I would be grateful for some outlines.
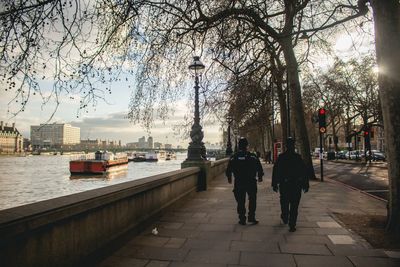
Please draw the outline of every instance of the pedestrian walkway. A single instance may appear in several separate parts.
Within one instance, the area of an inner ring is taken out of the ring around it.
[[[206,266],[218,267],[227,266],[235,267],[240,266],[295,266],[304,267],[321,266],[325,267],[368,266],[400,266],[399,259],[389,258],[384,250],[372,249],[368,243],[350,230],[343,227],[335,217],[334,212],[345,213],[359,213],[386,214],[385,203],[331,181],[319,182],[311,182],[310,192],[303,195],[299,211],[297,231],[293,233],[288,232],[288,227],[280,222],[279,194],[273,192],[270,186],[271,180],[271,165],[264,165],[265,173],[264,181],[259,187],[256,217],[261,222],[257,225],[239,225],[236,210],[236,204],[232,192],[232,185],[227,183],[226,178],[221,176],[211,183],[207,191],[198,193],[180,205],[176,205],[141,233],[99,264],[100,267],[145,266],[191,267]]]

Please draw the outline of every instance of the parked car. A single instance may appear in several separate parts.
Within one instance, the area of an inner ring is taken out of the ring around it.
[[[320,149],[321,148],[315,148],[314,150],[314,154],[313,152],[314,157],[319,157]],[[325,153],[324,149],[322,149],[323,155],[326,156],[324,153]]]
[[[349,158],[353,160],[358,159],[356,158],[360,159],[364,157],[364,155],[363,151],[359,150],[359,151],[357,150],[353,150],[355,151],[350,151],[346,153],[346,159],[350,159]]]
[[[348,157],[346,157],[346,153],[348,153],[348,152],[347,150],[343,150],[336,153],[336,159],[348,159]]]
[[[386,159],[385,154],[381,151],[375,150],[371,150],[371,154],[372,154],[371,160],[376,161],[385,161]],[[367,151],[367,156],[369,156],[369,151]]]
[[[380,152],[376,152],[372,154],[372,160],[375,161],[385,161],[386,159],[385,155],[383,154],[385,153]]]

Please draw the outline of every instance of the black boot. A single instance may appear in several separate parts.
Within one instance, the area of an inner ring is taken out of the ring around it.
[[[288,218],[286,217],[282,214],[281,213],[281,217],[283,224],[288,224]]]
[[[241,225],[246,225],[246,216],[239,216],[239,222],[237,222]]]
[[[254,218],[256,217],[252,217],[250,218],[249,216],[248,221],[248,222],[254,225],[254,224],[258,224],[260,222]]]

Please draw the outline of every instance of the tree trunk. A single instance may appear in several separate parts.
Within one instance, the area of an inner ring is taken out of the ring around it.
[[[333,137],[331,138],[333,138],[332,142],[333,142],[334,151],[338,151],[337,143],[335,143],[335,138],[337,135],[336,131],[336,127],[334,119],[333,118],[332,125],[332,133]]]
[[[274,139],[273,141],[274,135],[272,129],[272,128],[271,126],[268,130],[268,141],[269,139],[268,146],[268,151],[265,152],[271,151],[271,153],[272,153],[274,146],[273,148]]]
[[[386,150],[388,161],[389,193],[390,193],[388,207],[388,221],[387,230],[391,232],[398,238],[400,238],[400,103],[400,81],[399,77],[400,71],[400,4],[398,0],[371,0],[370,2],[373,9],[375,32],[377,61],[379,68],[379,88],[384,122]]]
[[[305,122],[304,111],[302,101],[301,89],[299,80],[298,71],[298,65],[293,48],[291,36],[288,37],[283,39],[282,38],[281,43],[285,59],[287,65],[289,77],[289,85],[291,96],[290,102],[291,112],[291,117],[294,121],[295,130],[297,138],[298,143],[300,147],[300,152],[305,163],[307,167],[309,176],[311,179],[315,179],[315,174],[312,162],[310,147],[307,130]]]
[[[266,104],[264,101],[263,103],[263,107],[262,114],[265,114],[261,117],[263,118],[261,124],[264,124],[263,131],[262,136],[263,134],[263,140],[262,147],[263,149],[262,154],[264,159],[266,156],[266,152],[267,148],[269,150],[271,146],[270,145],[272,142],[271,133],[272,135],[272,122],[270,114],[272,114],[272,96],[271,96],[267,94],[266,100]]]
[[[277,93],[280,110],[280,117],[282,132],[282,140],[281,140],[283,144],[286,144],[287,134],[287,115],[286,98],[283,92],[283,90],[282,77],[277,77],[277,83],[276,81],[277,89]]]
[[[333,137],[334,151],[338,152],[339,151],[338,147],[338,143],[336,142],[335,141],[338,135],[337,134],[337,130],[336,128],[337,124],[335,124],[335,121],[333,121],[332,128]]]
[[[258,151],[261,153],[261,157],[264,158],[265,158],[265,143],[266,133],[265,135],[266,129],[264,131],[264,127],[262,127],[264,126],[260,127],[261,143],[261,147],[262,151]]]

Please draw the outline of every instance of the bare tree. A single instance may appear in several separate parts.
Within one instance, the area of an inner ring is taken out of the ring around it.
[[[327,124],[328,132],[331,132],[334,140],[334,148],[337,152],[338,149],[336,140],[338,130],[340,127],[342,121],[341,119],[344,112],[343,107],[343,97],[342,92],[338,86],[339,82],[333,79],[332,75],[332,71],[333,70],[329,69],[326,74],[317,74],[317,76],[310,76],[306,79],[304,87],[305,108],[310,114],[314,115],[309,119],[314,120],[318,109],[321,107],[321,101],[324,107],[327,111]],[[324,138],[329,138],[327,134]]]
[[[262,74],[255,72],[250,76],[241,77],[239,80],[233,81],[230,97],[230,105],[229,114],[231,114],[240,127],[240,132],[242,135],[250,137],[250,142],[254,145],[252,146],[261,149],[263,155],[266,150],[266,145],[265,141],[268,133],[271,129],[271,123],[270,119],[271,109],[271,87],[267,85],[267,82]]]
[[[81,1],[77,0],[69,1],[56,0],[40,1],[33,0],[23,1],[11,1],[3,1],[0,11],[0,73],[3,78],[3,90],[12,93],[9,105],[9,112],[15,115],[24,111],[26,105],[32,95],[40,95],[44,104],[53,101],[58,105],[62,94],[71,98],[79,97],[80,109],[84,110],[90,105],[96,105],[97,101],[102,100],[106,101],[107,94],[111,93],[110,87],[102,88],[98,84],[106,84],[117,79],[117,74],[123,71],[123,67],[129,54],[128,49],[134,39],[125,38],[131,34],[127,26],[132,23],[137,14],[137,7],[128,2],[118,4],[107,1]],[[44,82],[48,80],[54,81],[52,88],[45,88]]]
[[[333,136],[337,136],[337,129],[348,126],[352,120],[360,120],[362,127],[357,131],[360,132],[372,126],[382,126],[381,110],[378,92],[377,79],[377,75],[373,72],[376,64],[374,59],[369,56],[358,59],[353,59],[347,62],[337,59],[333,66],[323,73],[308,77],[309,81],[305,87],[306,106],[308,109],[316,111],[319,105],[322,100],[328,112],[328,121],[327,126],[332,129]],[[350,129],[347,130],[346,135],[350,135]]]
[[[14,57],[3,54],[2,62],[6,67],[5,73],[12,73],[9,81],[29,86],[17,93],[21,102],[26,104],[30,94],[29,88],[40,92],[39,84],[35,82],[37,70],[37,59],[41,58],[43,51],[49,51],[56,47],[50,57],[56,70],[52,76],[56,81],[52,96],[75,93],[81,94],[81,108],[85,109],[87,105],[106,98],[103,91],[96,85],[95,81],[104,83],[117,78],[115,74],[129,71],[134,67],[139,68],[136,74],[137,86],[131,102],[131,111],[127,116],[133,121],[143,121],[145,126],[150,126],[157,107],[159,116],[163,117],[167,114],[169,99],[176,97],[187,73],[186,66],[194,50],[218,60],[220,67],[226,68],[230,63],[240,68],[242,62],[252,61],[257,64],[260,54],[268,52],[264,41],[277,42],[281,47],[287,68],[291,98],[291,112],[300,146],[300,150],[313,175],[307,132],[305,125],[298,71],[298,62],[294,51],[299,35],[305,33],[312,35],[364,14],[366,10],[350,4],[346,1],[323,1],[318,3],[307,0],[259,1],[255,0],[233,1],[214,1],[202,2],[198,0],[185,1],[173,0],[159,2],[150,0],[134,1],[129,0],[114,2],[105,1],[83,2],[76,0],[68,2],[58,0],[41,2],[32,0],[24,2],[7,1],[4,10],[0,14],[3,23],[1,45],[8,51],[14,46],[18,46],[18,50],[11,50]],[[50,31],[54,26],[59,34],[53,44],[47,44],[46,32]],[[254,52],[254,46],[259,53],[248,54],[236,52],[249,50],[250,46]],[[30,59],[23,51],[29,51]]]

